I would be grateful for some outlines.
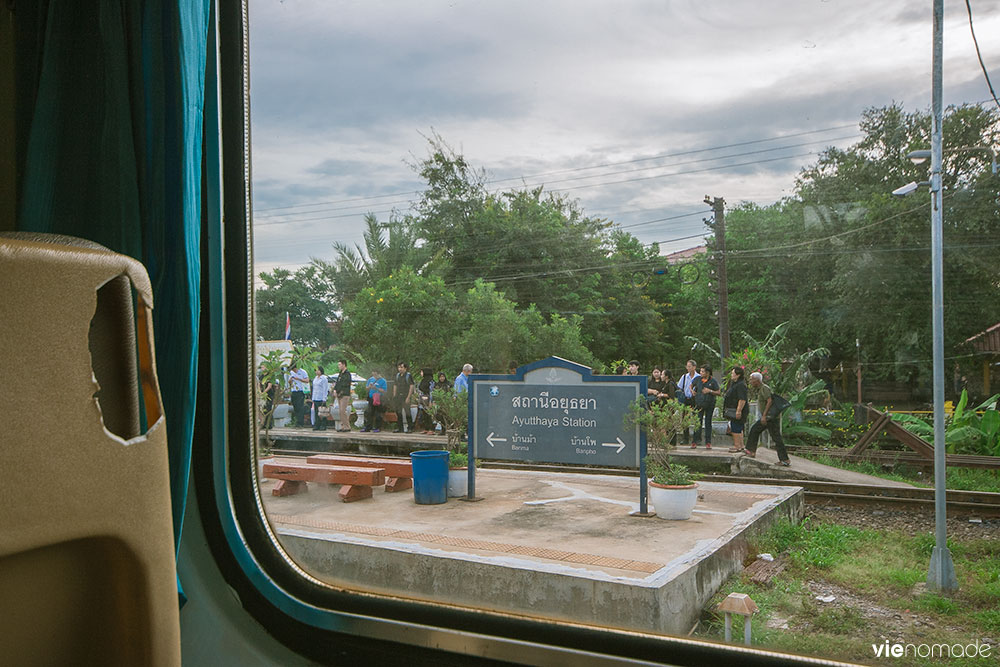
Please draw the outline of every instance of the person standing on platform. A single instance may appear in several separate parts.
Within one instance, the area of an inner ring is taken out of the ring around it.
[[[393,390],[394,409],[397,417],[397,424],[396,433],[414,432],[414,424],[411,412],[411,406],[414,390],[414,381],[412,375],[409,371],[407,363],[400,361],[397,365],[397,374],[394,381]]]
[[[648,382],[647,397],[648,402],[654,402],[659,403],[672,396],[666,394],[666,384],[663,380],[661,369],[656,366],[652,372],[651,380]]]
[[[736,453],[744,452],[743,445],[743,436],[746,417],[749,411],[748,406],[748,392],[744,376],[745,371],[741,366],[735,366],[731,372],[731,381],[725,395],[723,405],[724,415],[730,422],[730,429],[733,440],[734,446],[730,451]]]
[[[678,383],[677,399],[683,404],[695,408],[693,384],[695,379],[699,377],[697,373],[697,364],[692,358],[686,362],[686,374],[682,375]],[[682,444],[688,444],[693,442],[692,437],[692,429],[685,428],[682,435]]]
[[[468,377],[471,373],[474,367],[470,364],[466,363],[463,367],[462,371],[455,379],[453,388],[455,395],[463,391],[468,392]]]
[[[372,371],[372,377],[369,378],[366,384],[368,393],[368,407],[365,413],[365,426],[360,430],[363,432],[380,432],[382,425],[383,416],[388,387],[385,379],[382,377],[377,369]]]
[[[339,408],[340,424],[339,432],[351,432],[348,410],[351,400],[352,375],[348,368],[345,358],[338,361],[339,374],[334,386],[334,394]]]
[[[329,392],[329,381],[322,366],[317,366],[316,370],[316,374],[312,384],[312,394],[313,430],[324,431],[327,429],[327,416],[319,414],[322,407],[326,407],[327,400]]]
[[[702,438],[702,428],[705,434],[704,440],[706,449],[711,449],[712,429],[712,417],[715,408],[716,398],[722,393],[718,383],[712,376],[712,367],[706,364],[699,368],[700,376],[693,381],[693,388],[696,408],[698,412],[699,425],[694,435],[694,443],[690,446],[695,449]]]
[[[750,376],[750,386],[757,390],[758,404],[760,411],[760,418],[750,429],[746,443],[745,454],[754,459],[761,431],[767,430],[774,442],[780,465],[786,467],[791,465],[780,430],[780,415],[772,415],[770,419],[768,415],[773,401],[773,393],[770,387],[763,383],[762,373],[754,372]]]
[[[290,383],[290,391],[292,407],[292,424],[300,427],[304,425],[304,418],[305,414],[304,405],[305,392],[309,389],[309,378],[308,374],[305,370],[298,367],[296,362],[292,361],[290,365],[289,379]]]

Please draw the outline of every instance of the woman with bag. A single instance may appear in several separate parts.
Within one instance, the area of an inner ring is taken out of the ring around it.
[[[387,385],[386,380],[382,378],[378,370],[373,370],[371,379],[370,377],[366,384],[368,392],[368,408],[365,413],[365,426],[360,430],[363,432],[380,432],[382,425],[383,418],[382,416],[385,409],[384,403],[387,392]]]
[[[699,426],[694,435],[694,441],[690,448],[696,448],[701,438],[702,429],[704,428],[706,449],[711,449],[712,429],[712,417],[715,408],[716,398],[721,392],[718,382],[712,376],[712,367],[706,364],[699,368],[700,375],[693,384],[696,408],[698,412]]]
[[[730,451],[734,453],[744,452],[743,439],[744,424],[748,411],[748,391],[744,376],[744,368],[737,366],[732,369],[730,379],[730,385],[725,395],[723,405],[724,415],[730,422],[730,429],[734,444]]]

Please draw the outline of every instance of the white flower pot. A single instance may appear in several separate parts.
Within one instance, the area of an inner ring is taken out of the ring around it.
[[[352,402],[353,411],[358,415],[354,425],[360,428],[364,427],[364,413],[368,405],[367,401],[357,400]]]
[[[653,510],[659,518],[671,520],[685,520],[689,519],[696,504],[698,495],[697,484],[693,484],[686,486],[674,486],[660,485],[650,480],[648,498]]]
[[[468,493],[468,470],[466,466],[462,468],[450,468],[448,474],[448,497],[465,497]]]

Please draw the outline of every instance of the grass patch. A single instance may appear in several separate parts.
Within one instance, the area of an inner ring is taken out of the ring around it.
[[[926,593],[917,597],[913,601],[913,609],[924,612],[942,615],[953,615],[958,612],[959,606],[955,600],[932,593]]]
[[[982,627],[989,632],[993,632],[994,636],[1000,635],[1000,610],[996,609],[989,610],[973,613],[973,616]]]
[[[855,634],[857,630],[866,626],[866,620],[860,611],[850,607],[833,607],[821,610],[814,618],[812,625],[816,630],[833,634]]]
[[[790,566],[767,587],[753,584],[738,575],[731,578],[709,604],[697,636],[722,642],[724,631],[724,617],[712,610],[731,592],[748,593],[760,610],[751,620],[752,645],[772,650],[830,659],[875,664],[872,645],[882,643],[887,637],[905,644],[968,643],[975,638],[1000,639],[1000,541],[987,539],[949,543],[960,587],[951,597],[914,587],[925,581],[934,535],[908,536],[899,532],[862,530],[830,523],[805,521],[799,526],[782,520],[752,540],[752,551],[786,555]],[[816,591],[832,588],[836,600],[822,604],[816,601]],[[733,642],[742,644],[743,624],[738,616],[733,623]],[[901,665],[931,664],[911,657],[894,661]]]

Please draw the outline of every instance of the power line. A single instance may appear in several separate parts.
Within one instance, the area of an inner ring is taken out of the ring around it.
[[[973,23],[973,17],[971,7],[970,0],[965,0],[968,13],[970,30],[979,62],[992,97],[997,106],[1000,107],[1000,100],[998,100],[989,77],[989,75],[983,60],[975,33]]]
[[[524,184],[524,187],[529,188],[589,179],[686,165],[768,153],[824,143],[856,138],[860,136],[856,134],[817,141],[806,142],[753,151],[723,155],[661,165],[648,166],[632,169],[613,171],[574,177],[541,183]],[[301,219],[301,218],[290,219],[289,216],[338,211],[362,207],[362,204],[349,206],[315,210],[301,213],[280,214],[285,220],[268,220],[256,223],[258,225],[271,225],[289,222],[306,222],[347,217],[366,214],[370,211],[358,211],[350,214],[318,217]],[[401,204],[408,204],[410,209],[418,199],[407,199],[386,203],[390,205]],[[564,190],[549,187],[548,192],[558,192]],[[689,151],[673,155],[679,155],[706,151]],[[395,209],[388,209],[377,213],[389,213]],[[593,169],[597,167],[587,167],[569,171],[576,171],[580,169]],[[697,171],[681,172],[682,173],[698,173]],[[754,163],[744,163],[735,167]],[[675,173],[661,176],[679,175]],[[626,180],[618,182],[626,183],[631,181]],[[724,168],[724,164],[716,168]],[[518,179],[503,179],[509,181]],[[655,175],[648,178],[660,177]],[[816,153],[805,153],[811,155]],[[642,158],[645,160],[653,158]]]
[[[566,192],[581,189],[602,187],[610,185],[619,185],[662,178],[688,175],[738,167],[757,165],[815,155],[817,151],[811,151],[806,153],[726,165],[721,165],[699,169],[622,180],[564,188],[550,189],[549,192]]]
[[[648,157],[629,160],[607,162],[602,164],[583,167],[579,167],[494,180],[490,181],[491,184],[521,180],[528,180],[542,177],[591,169],[597,169],[660,159],[683,156],[775,141],[791,138],[841,130],[851,128],[857,128],[856,124],[831,127],[748,141],[671,153],[664,153]],[[325,201],[264,208],[255,208],[254,213],[305,207],[347,203],[392,197],[401,197],[413,194],[415,191],[400,192],[390,193]]]
[[[737,157],[742,157],[796,148],[834,141],[857,138],[861,136],[856,134],[851,136],[837,137],[827,140],[807,142],[771,148],[699,159],[654,166],[589,175],[578,176],[570,178],[536,183],[524,187],[533,187],[587,179],[656,169],[672,167],[689,164],[694,164]]]

